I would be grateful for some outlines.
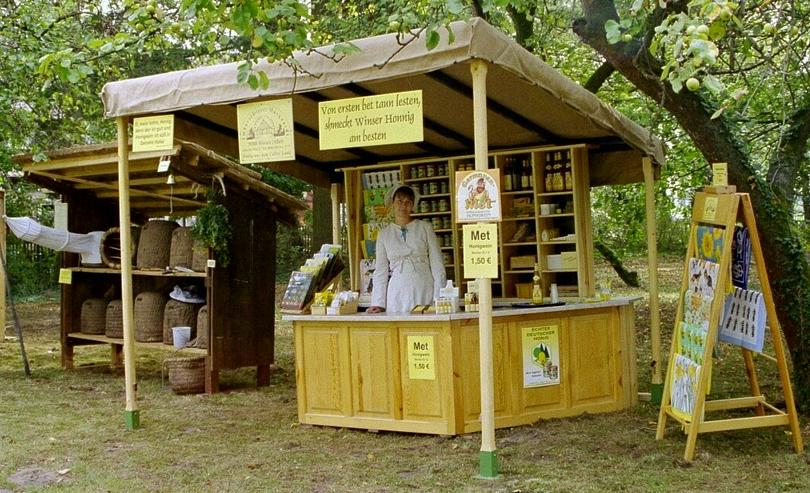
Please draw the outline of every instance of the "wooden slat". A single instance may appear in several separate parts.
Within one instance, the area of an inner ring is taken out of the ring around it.
[[[30,172],[40,171],[63,170],[108,164],[112,165],[113,167],[117,166],[118,157],[117,152],[113,152],[96,155],[85,155],[63,158],[59,158],[43,162],[31,163],[23,166],[23,171]],[[163,156],[168,155],[176,155],[181,149],[181,145],[177,144],[170,150],[141,152],[135,153],[130,151],[128,158],[131,164],[135,161],[149,159],[158,159]]]

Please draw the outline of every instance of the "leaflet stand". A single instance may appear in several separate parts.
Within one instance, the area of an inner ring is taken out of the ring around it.
[[[788,425],[792,435],[794,450],[801,454],[803,446],[780,330],[749,194],[736,193],[733,186],[720,187],[704,187],[704,191],[696,195],[691,224],[689,244],[677,311],[676,322],[657,427],[656,440],[663,440],[667,417],[680,422],[687,437],[684,460],[693,461],[698,433]],[[765,357],[776,361],[783,390],[785,405],[784,411],[767,402],[759,387],[752,351],[741,348],[752,396],[706,401],[706,395],[710,385],[712,358],[729,283],[734,229],[740,216],[741,223],[749,229],[752,252],[761,286],[775,358]],[[697,243],[699,227],[711,227],[718,247],[716,261],[719,265],[714,286],[709,285],[706,291],[713,293],[709,302],[707,331],[704,339],[688,349],[697,359],[689,360],[680,353],[684,327],[685,305],[696,285],[694,278],[690,281],[690,265],[694,265],[693,257],[700,257],[702,248]],[[705,412],[730,410],[753,407],[755,416],[710,420],[705,420]],[[676,389],[677,402],[673,402],[672,388]]]

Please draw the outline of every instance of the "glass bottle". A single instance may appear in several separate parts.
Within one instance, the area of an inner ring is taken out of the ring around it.
[[[545,192],[553,192],[553,156],[551,152],[546,155],[546,161],[544,170],[545,174],[545,178],[544,182]]]
[[[512,172],[512,168],[513,164],[511,158],[505,158],[505,164],[503,173],[504,177],[504,187],[505,191],[513,191]]]
[[[540,271],[540,263],[535,263],[533,276],[532,279],[532,304],[538,304],[538,305],[543,303],[543,298],[542,285]]]
[[[521,190],[520,171],[517,166],[515,162],[514,158],[509,158],[511,164],[510,167],[510,171],[512,183],[512,190]]]
[[[526,159],[522,159],[520,164],[521,170],[521,189],[526,190],[530,189],[530,169],[528,165],[528,161]]]
[[[567,150],[563,155],[565,160],[564,165],[564,186],[565,190],[569,191],[573,189],[572,165],[569,152]]]
[[[553,191],[564,191],[564,184],[563,169],[561,153],[559,151],[555,153],[554,165],[553,166],[554,170],[553,179]]]

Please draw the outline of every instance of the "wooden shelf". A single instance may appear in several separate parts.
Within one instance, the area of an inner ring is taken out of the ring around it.
[[[403,183],[420,182],[425,182],[437,180],[448,179],[448,175],[439,175],[435,176],[418,178],[410,178],[403,180]]]
[[[533,221],[535,220],[535,216],[534,216],[528,215],[530,216],[512,217],[506,217],[502,218],[502,222],[523,221]]]
[[[573,217],[576,215],[573,213],[559,213],[561,214],[540,215],[541,216],[537,216],[542,219],[551,219],[565,217]]]
[[[449,211],[426,212],[412,213],[411,216],[414,217],[427,217],[441,215],[450,215],[451,211],[447,210]]]
[[[571,190],[566,190],[568,191],[546,192],[541,192],[537,193],[538,198],[539,197],[549,197],[560,196],[573,195],[574,192]]]
[[[164,277],[189,277],[204,278],[208,275],[204,272],[183,272],[175,271],[167,272],[160,270],[140,270],[132,269],[132,275]],[[74,267],[69,269],[73,272],[91,273],[102,274],[115,274],[120,275],[121,273],[120,269],[93,267]]]
[[[187,354],[192,354],[207,355],[207,349],[195,348],[189,348],[177,349],[172,345],[168,345],[161,342],[134,342],[139,347],[144,347],[167,351],[179,352]],[[73,332],[66,335],[70,338],[118,345],[124,345],[124,338],[112,338],[99,334],[86,334],[78,332]]]

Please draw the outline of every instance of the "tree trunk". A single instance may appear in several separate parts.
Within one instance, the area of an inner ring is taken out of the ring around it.
[[[604,243],[598,240],[594,239],[594,247],[610,264],[623,282],[630,287],[639,287],[639,277],[637,272],[627,270],[624,266],[622,261],[615,252],[614,252]]]
[[[766,269],[770,280],[780,324],[793,360],[793,372],[797,402],[801,409],[810,409],[810,339],[804,329],[804,320],[810,320],[810,273],[784,197],[793,195],[772,186],[759,177],[751,164],[749,155],[725,115],[711,119],[716,108],[698,92],[673,93],[670,84],[660,81],[660,63],[651,57],[645,46],[639,40],[611,45],[607,43],[604,27],[606,20],[619,20],[612,0],[581,0],[585,17],[574,21],[573,28],[583,41],[597,51],[627,79],[651,98],[672,113],[700,150],[708,162],[728,162],[729,182],[737,186],[737,191],[750,193],[765,258]],[[801,110],[793,116],[791,130],[785,133],[783,142],[769,173],[775,187],[784,186],[794,175],[792,169],[774,171],[776,166],[795,166],[802,157],[795,155],[796,149],[804,149],[810,136],[810,118]]]

